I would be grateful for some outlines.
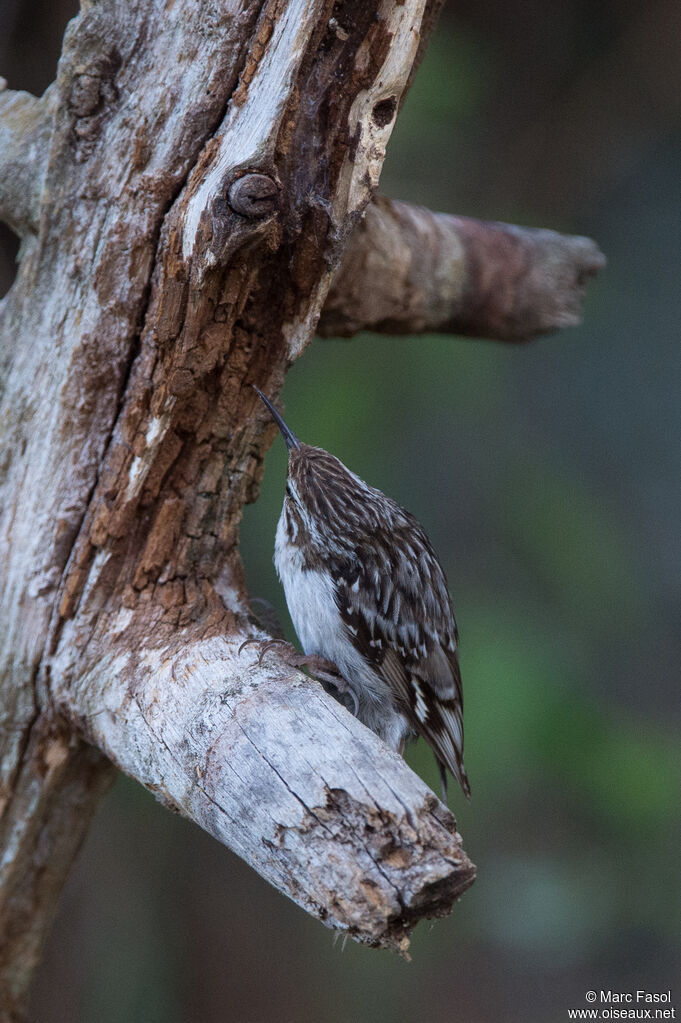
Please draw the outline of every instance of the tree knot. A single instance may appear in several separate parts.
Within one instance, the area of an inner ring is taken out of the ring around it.
[[[233,181],[229,187],[227,196],[229,204],[233,211],[242,216],[252,219],[261,219],[272,215],[279,208],[279,187],[274,178],[269,175],[257,172],[246,172]]]

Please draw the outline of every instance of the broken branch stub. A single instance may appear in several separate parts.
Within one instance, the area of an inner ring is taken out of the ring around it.
[[[406,951],[409,932],[420,918],[445,915],[476,874],[462,847],[453,816],[399,757],[321,689],[320,685],[268,655],[260,666],[254,646],[243,649],[235,636],[193,639],[159,630],[155,645],[132,652],[126,625],[103,621],[101,648],[110,650],[68,690],[54,692],[57,702],[80,707],[82,731],[121,768],[144,783],[165,804],[193,820],[255,867],[259,873],[315,917],[364,943]],[[118,637],[114,650],[108,640],[118,624]]]
[[[279,187],[271,176],[258,173],[247,172],[235,179],[228,189],[228,203],[234,211],[245,217],[256,219],[271,215],[276,212],[279,204]]]
[[[329,293],[317,329],[319,335],[348,337],[365,330],[391,334],[439,332],[518,342],[580,323],[586,283],[606,264],[604,256],[592,239],[432,212],[428,209],[379,197],[373,201],[345,249],[342,264]]]

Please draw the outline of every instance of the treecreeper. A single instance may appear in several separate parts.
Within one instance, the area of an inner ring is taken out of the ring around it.
[[[341,701],[392,748],[401,753],[408,739],[422,736],[432,748],[439,768],[445,799],[447,770],[456,778],[468,798],[470,788],[463,761],[463,692],[458,657],[458,634],[445,573],[423,529],[415,517],[377,489],[371,487],[324,449],[301,443],[266,396],[255,388],[279,427],[289,452],[285,499],[276,532],[274,562],[285,592],[287,606],[305,655],[292,659],[296,667],[305,666],[322,682],[334,686]]]

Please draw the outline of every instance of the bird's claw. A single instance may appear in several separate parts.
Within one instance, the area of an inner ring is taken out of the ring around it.
[[[273,639],[263,642],[255,636],[244,641],[240,646],[238,652],[239,656],[246,646],[260,644],[261,646],[257,661],[258,666],[261,666],[264,656],[268,653],[271,648],[277,645],[282,645],[293,649],[289,643],[283,639]]]
[[[257,644],[255,643],[261,642],[257,638],[251,637],[243,642],[240,646],[238,650],[238,655],[241,655],[242,652],[247,646]]]

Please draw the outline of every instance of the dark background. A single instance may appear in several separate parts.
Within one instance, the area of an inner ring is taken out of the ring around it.
[[[431,1023],[556,1023],[584,1003],[588,988],[672,990],[681,1012],[679,870],[680,497],[679,170],[681,155],[681,8],[677,2],[560,0],[450,3],[398,121],[382,180],[382,191],[438,209],[591,235],[607,253],[608,267],[589,289],[584,326],[521,348],[447,337],[316,341],[291,372],[284,393],[288,420],[302,439],[327,447],[367,480],[398,499],[422,520],[447,569],[462,636],[470,806],[456,790],[449,799],[480,877],[449,918],[416,930],[411,963],[349,943],[345,947],[199,829],[163,810],[138,785],[121,778],[102,807],[64,893],[33,998],[33,1023],[270,1023],[427,1020]],[[75,4],[1,0],[0,71],[12,87],[41,92],[54,76],[63,28]],[[268,459],[261,500],[244,514],[243,554],[253,593],[273,601],[293,638],[270,557],[285,475],[284,445],[277,441]],[[7,288],[13,272],[14,239],[4,230],[0,272]],[[437,781],[427,750],[416,746],[408,759],[432,785]]]

